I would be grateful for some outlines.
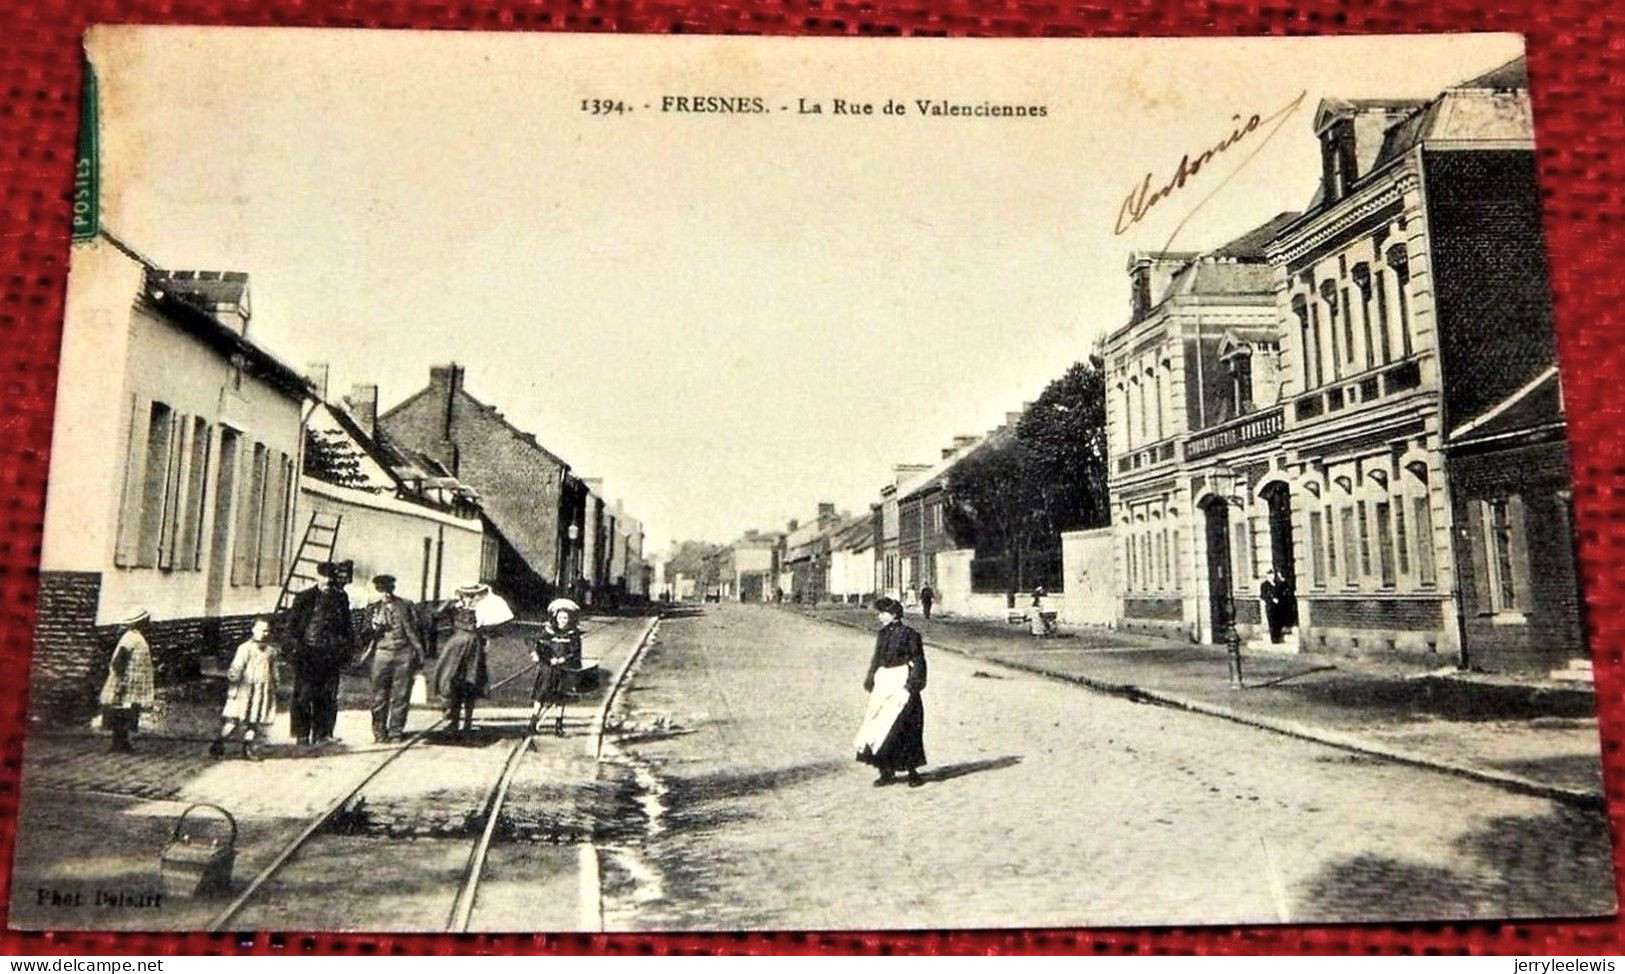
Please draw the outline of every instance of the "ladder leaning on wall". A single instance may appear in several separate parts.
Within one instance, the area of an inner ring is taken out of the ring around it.
[[[315,511],[311,517],[279,594],[276,609],[278,614],[291,607],[298,593],[321,581],[316,568],[322,563],[333,559],[342,514]]]

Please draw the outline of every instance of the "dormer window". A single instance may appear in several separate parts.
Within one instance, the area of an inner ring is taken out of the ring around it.
[[[1246,345],[1239,345],[1222,358],[1228,374],[1230,386],[1230,405],[1234,415],[1241,416],[1254,410],[1253,373],[1252,365],[1253,349]]]
[[[1150,273],[1150,265],[1148,261],[1141,261],[1134,266],[1131,272],[1132,294],[1132,319],[1137,320],[1143,317],[1149,311],[1151,304]]]
[[[1334,122],[1321,132],[1323,156],[1323,195],[1327,204],[1335,203],[1346,195],[1357,176],[1354,130],[1351,118],[1344,118]]]

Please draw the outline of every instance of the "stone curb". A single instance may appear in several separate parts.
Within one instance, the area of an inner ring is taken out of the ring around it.
[[[974,652],[923,638],[926,646],[965,658],[1084,687],[1101,693],[1141,703],[1152,703],[1229,721],[1297,739],[1497,786],[1508,790],[1586,808],[1604,808],[1607,800],[1602,790],[1572,788],[1538,781],[1506,772],[1441,759],[1418,752],[1393,747],[1356,736],[1298,722],[1264,717],[1179,695],[1062,671]],[[810,613],[798,613],[809,619],[863,631],[868,628],[843,620],[826,618]]]

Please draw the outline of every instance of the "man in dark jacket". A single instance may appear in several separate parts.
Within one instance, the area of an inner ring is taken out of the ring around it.
[[[413,677],[425,658],[416,608],[413,603],[395,594],[396,578],[382,573],[371,580],[378,598],[367,606],[365,637],[371,651],[372,729],[375,744],[397,741],[402,738],[409,708]]]
[[[1290,618],[1295,608],[1295,596],[1290,586],[1278,570],[1271,568],[1260,587],[1260,597],[1262,602],[1272,644],[1281,644],[1284,631],[1288,626]]]
[[[339,676],[354,654],[356,644],[348,597],[344,590],[353,575],[351,562],[324,562],[316,568],[324,583],[299,593],[291,607],[287,633],[292,646],[293,694],[290,712],[290,729],[295,741],[302,743],[324,743],[336,741],[334,734],[338,710]]]
[[[922,610],[923,618],[927,620],[931,619],[932,608],[936,598],[936,594],[930,584],[926,584],[922,588],[919,595]]]

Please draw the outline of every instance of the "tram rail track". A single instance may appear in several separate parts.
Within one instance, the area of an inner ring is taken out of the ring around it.
[[[347,808],[351,807],[398,759],[446,726],[447,718],[443,717],[412,735],[365,771],[358,780],[319,812],[261,868],[237,896],[211,919],[205,929],[213,933],[228,929],[250,906],[270,900],[280,874]],[[494,781],[487,787],[480,805],[481,830],[470,850],[444,929],[448,932],[467,932],[476,914],[479,890],[486,864],[516,772],[538,735],[528,729],[510,748]],[[601,759],[607,715],[659,622],[658,616],[642,628],[631,651],[623,661],[590,726],[593,761]],[[490,686],[493,692],[535,671],[535,662],[516,670]]]

